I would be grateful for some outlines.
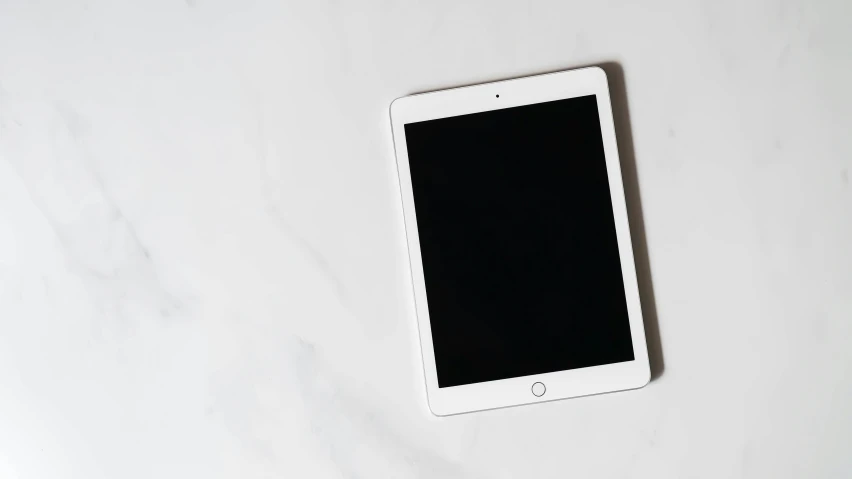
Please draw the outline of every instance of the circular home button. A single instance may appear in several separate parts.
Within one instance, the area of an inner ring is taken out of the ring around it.
[[[545,385],[541,382],[537,382],[532,385],[531,390],[533,394],[537,397],[540,397],[544,395],[546,391],[546,389]]]

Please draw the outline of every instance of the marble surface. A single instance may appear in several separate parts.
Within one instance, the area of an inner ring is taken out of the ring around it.
[[[0,1],[0,479],[176,477],[519,478],[834,478],[852,475],[852,32],[852,2],[836,1],[391,2],[219,0],[18,2]],[[643,390],[439,419],[425,409],[387,108],[395,97],[421,91],[602,63],[606,64],[622,94],[616,105],[657,377]]]

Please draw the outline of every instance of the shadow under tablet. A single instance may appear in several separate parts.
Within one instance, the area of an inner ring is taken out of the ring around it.
[[[635,156],[633,146],[624,72],[620,64],[613,62],[606,62],[596,65],[607,73],[613,117],[622,172],[623,183],[629,219],[636,271],[641,301],[652,380],[659,378],[664,372],[664,360],[661,341],[645,233]]]

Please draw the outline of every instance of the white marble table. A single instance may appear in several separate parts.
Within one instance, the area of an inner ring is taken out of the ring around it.
[[[0,2],[0,478],[609,478],[837,478],[852,475],[852,39],[850,1],[420,2],[410,5],[373,1],[8,1]],[[387,112],[391,100],[411,92],[604,63],[618,89],[616,106],[657,378],[643,390],[439,419],[425,409]]]

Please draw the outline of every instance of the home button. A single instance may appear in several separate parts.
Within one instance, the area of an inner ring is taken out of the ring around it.
[[[544,395],[546,391],[546,389],[545,385],[541,382],[537,382],[532,385],[531,390],[533,394],[537,397],[540,397]]]

